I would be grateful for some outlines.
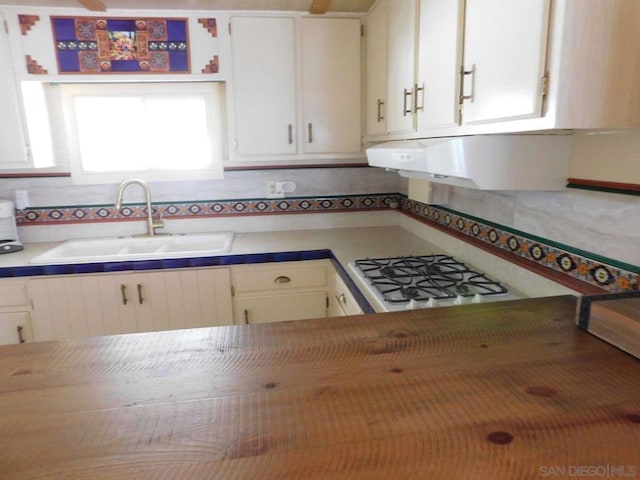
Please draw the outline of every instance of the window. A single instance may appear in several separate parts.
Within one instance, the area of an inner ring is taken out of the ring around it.
[[[222,178],[223,142],[222,138],[220,85],[216,83],[120,83],[116,84],[62,84],[58,86],[65,119],[65,134],[73,183],[111,183],[134,177],[152,181],[189,179]]]

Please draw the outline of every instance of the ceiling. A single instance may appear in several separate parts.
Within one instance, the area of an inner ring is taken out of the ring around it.
[[[312,11],[312,6],[320,12],[324,10],[328,12],[366,12],[375,0],[239,0],[92,0],[0,0],[0,5],[15,5],[19,6],[84,8],[88,5],[91,9],[100,10],[91,6],[103,4],[107,11],[114,9],[131,9],[136,10],[141,9],[176,10],[253,10],[276,11]]]

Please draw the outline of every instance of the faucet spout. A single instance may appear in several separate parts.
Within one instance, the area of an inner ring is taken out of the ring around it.
[[[120,184],[117,194],[115,204],[116,211],[122,209],[123,196],[125,189],[132,184],[137,184],[141,186],[145,193],[147,213],[147,234],[150,236],[156,236],[156,229],[165,227],[161,217],[157,220],[153,220],[153,214],[151,202],[151,195],[149,187],[143,180],[137,179],[127,179]]]

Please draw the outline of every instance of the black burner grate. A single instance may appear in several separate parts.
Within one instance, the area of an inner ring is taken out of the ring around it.
[[[467,265],[451,256],[438,254],[433,255],[398,257],[356,260],[355,265],[369,281],[374,288],[378,290],[386,301],[393,303],[405,303],[411,300],[420,301],[427,301],[431,299],[450,299],[459,296],[468,297],[477,295],[495,295],[504,294],[509,291],[500,283],[491,279],[484,274],[470,269]]]

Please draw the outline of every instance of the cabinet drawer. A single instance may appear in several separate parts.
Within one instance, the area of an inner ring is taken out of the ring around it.
[[[0,307],[28,306],[29,302],[29,298],[26,285],[22,284],[12,284],[10,285],[4,285],[0,286]]]
[[[243,268],[234,272],[234,286],[237,293],[256,291],[271,291],[298,288],[322,287],[326,285],[326,269],[324,266],[316,265],[314,266],[286,267],[280,268],[276,267],[264,268],[260,266]]]

